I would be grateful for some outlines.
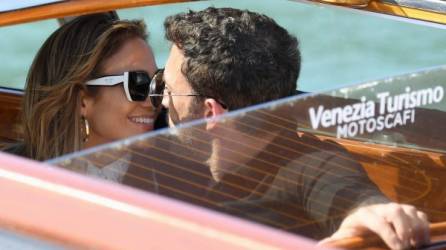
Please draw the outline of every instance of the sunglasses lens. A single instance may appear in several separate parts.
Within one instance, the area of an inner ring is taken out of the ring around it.
[[[163,80],[163,70],[159,70],[154,76],[150,84],[150,90],[149,94],[152,95],[156,95],[154,96],[150,96],[150,99],[153,106],[156,107],[160,106],[162,102],[163,98],[162,94],[163,94],[165,86],[165,84]]]
[[[145,101],[148,95],[150,86],[150,78],[146,72],[129,72],[129,77],[128,81],[129,89],[129,93],[132,100],[133,101]]]

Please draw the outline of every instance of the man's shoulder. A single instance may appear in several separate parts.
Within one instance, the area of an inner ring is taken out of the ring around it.
[[[289,155],[289,161],[282,167],[282,171],[293,170],[299,169],[299,175],[304,171],[328,171],[332,172],[338,170],[339,172],[350,171],[356,172],[357,170],[362,171],[362,167],[352,154],[344,147],[335,141],[333,140],[324,140],[310,133],[298,133],[295,137],[294,149],[291,149],[295,152],[293,155]]]
[[[353,157],[345,147],[338,143],[334,140],[330,139],[322,139],[313,134],[309,133],[298,133],[293,137],[295,142],[291,145],[287,145],[294,148],[290,149],[295,152],[293,160],[301,158],[311,158],[319,161],[323,161],[329,158],[338,157],[349,159],[353,159]]]

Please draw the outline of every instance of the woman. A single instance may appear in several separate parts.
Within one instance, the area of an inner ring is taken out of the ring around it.
[[[47,39],[37,54],[28,73],[22,106],[24,130],[24,142],[20,147],[15,149],[16,153],[37,160],[45,160],[65,154],[152,130],[158,111],[151,103],[148,95],[150,79],[157,69],[153,54],[146,41],[147,35],[142,21],[120,21],[111,15],[103,13],[78,17],[62,26]]]

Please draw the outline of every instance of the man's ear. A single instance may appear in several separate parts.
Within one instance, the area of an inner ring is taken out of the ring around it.
[[[219,103],[214,99],[210,98],[206,98],[204,102],[204,117],[206,120],[206,130],[209,130],[214,129],[217,123],[216,118],[221,115],[227,112],[227,110]]]

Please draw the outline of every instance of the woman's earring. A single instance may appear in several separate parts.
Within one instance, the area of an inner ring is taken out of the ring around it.
[[[82,118],[84,122],[85,135],[83,139],[84,144],[86,142],[87,142],[89,137],[90,131],[88,120],[84,117],[82,117]]]

